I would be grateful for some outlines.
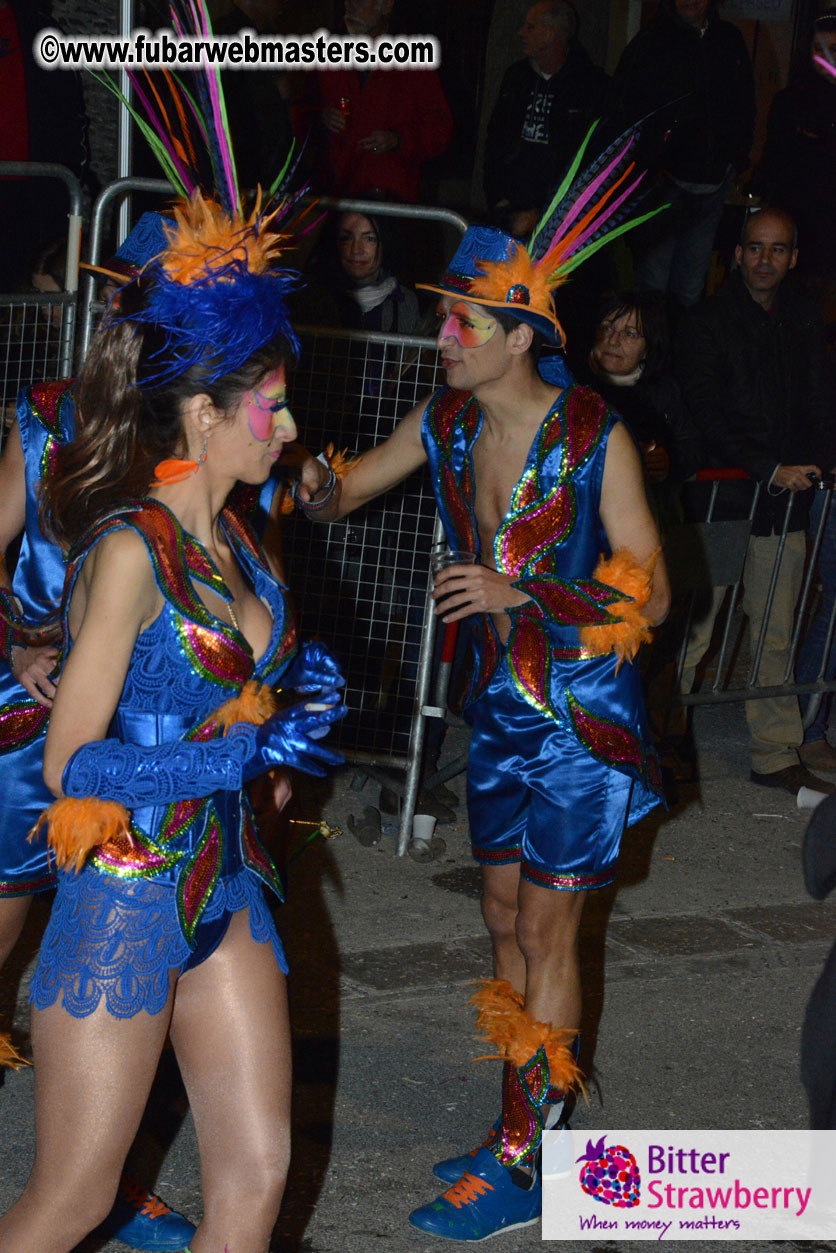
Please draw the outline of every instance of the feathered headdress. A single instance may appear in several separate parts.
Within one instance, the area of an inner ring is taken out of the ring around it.
[[[144,308],[130,320],[152,323],[165,331],[166,345],[158,354],[159,365],[142,382],[159,384],[202,362],[202,380],[210,383],[242,365],[256,349],[282,334],[298,352],[298,345],[284,300],[299,278],[295,272],[276,268],[277,259],[300,229],[309,208],[299,210],[301,191],[289,197],[282,193],[293,174],[293,148],[274,182],[264,193],[259,189],[252,209],[245,211],[238,180],[220,72],[217,66],[206,64],[194,76],[193,92],[165,67],[158,71],[162,81],[129,70],[137,105],[132,105],[109,76],[101,77],[132,115],[170,181],[182,196],[173,209],[173,220],[162,219],[163,247],[142,268],[154,282]],[[171,27],[179,35],[211,39],[213,34],[205,0],[170,0]]]
[[[581,170],[582,162],[598,122],[592,125],[526,246],[498,228],[470,226],[439,285],[417,284],[424,289],[446,295],[459,295],[488,307],[503,308],[541,332],[551,341],[561,345],[565,338],[554,308],[553,292],[583,262],[605,244],[652,217],[660,208],[630,218],[644,174],[637,171],[631,154],[638,137],[636,129],[623,133],[593,163]]]

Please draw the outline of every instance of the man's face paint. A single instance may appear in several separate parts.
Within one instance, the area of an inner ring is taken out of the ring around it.
[[[498,326],[498,321],[477,307],[464,301],[456,301],[446,314],[443,303],[439,305],[438,313],[443,320],[438,337],[439,344],[449,337],[453,337],[463,349],[481,348],[493,338]]]
[[[285,368],[281,366],[266,377],[259,386],[245,393],[243,400],[243,404],[250,431],[255,439],[261,442],[268,442],[278,426],[296,427],[286,401],[286,391]]]

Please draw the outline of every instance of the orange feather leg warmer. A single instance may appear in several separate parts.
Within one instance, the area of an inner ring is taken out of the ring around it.
[[[518,1068],[523,1067],[542,1046],[545,1050],[549,1066],[549,1084],[564,1091],[583,1087],[579,1068],[570,1047],[578,1033],[572,1029],[554,1029],[548,1024],[537,1021],[525,1010],[522,997],[506,980],[482,980],[479,990],[471,997],[471,1003],[478,1009],[477,1028],[485,1039],[497,1047],[498,1052],[476,1060],[497,1059],[509,1062]]]

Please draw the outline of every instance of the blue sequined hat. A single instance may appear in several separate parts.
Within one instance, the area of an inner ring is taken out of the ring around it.
[[[472,226],[467,230],[440,285],[419,285],[445,296],[458,296],[479,305],[503,310],[542,333],[548,341],[561,345],[566,340],[554,309],[553,293],[586,259],[615,238],[652,217],[659,207],[637,217],[632,216],[643,174],[637,171],[633,154],[639,131],[629,129],[582,169],[584,157],[598,123],[591,126],[526,245],[496,227]]]
[[[539,307],[532,304],[531,293],[526,284],[512,282],[504,293],[496,293],[500,298],[488,298],[471,292],[472,283],[483,276],[482,263],[510,262],[521,246],[511,235],[497,228],[485,226],[469,226],[439,284],[415,284],[418,288],[444,295],[458,296],[485,306],[503,309],[513,316],[530,325],[552,343],[561,344],[564,337],[550,298]]]

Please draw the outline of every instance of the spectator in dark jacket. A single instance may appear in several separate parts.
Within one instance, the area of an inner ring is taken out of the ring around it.
[[[632,40],[623,53],[613,83],[613,113],[622,126],[650,116],[645,126],[645,160],[657,164],[665,180],[664,194],[672,208],[654,221],[654,236],[638,258],[638,285],[648,289],[666,291],[684,306],[694,305],[702,295],[723,205],[734,176],[747,170],[755,116],[754,80],[748,49],[738,28],[718,18],[713,0],[662,0],[656,20]]]
[[[646,476],[651,487],[677,485],[699,467],[701,444],[685,408],[677,381],[671,372],[669,359],[670,341],[665,301],[660,293],[624,291],[609,294],[601,304],[595,337],[587,360],[572,368],[576,376],[601,394],[610,406],[627,421],[642,450]]]
[[[757,682],[762,685],[783,683],[805,558],[805,529],[811,496],[811,479],[836,464],[836,425],[833,421],[834,394],[821,321],[812,305],[784,281],[797,260],[794,223],[783,211],[766,209],[750,215],[735,254],[739,270],[718,293],[682,320],[675,363],[686,404],[702,435],[709,465],[741,467],[762,485],[745,562],[743,607],[748,617],[753,653],[761,631],[766,599],[789,501],[788,530]],[[802,786],[832,793],[834,785],[815,778],[797,759],[803,731],[796,697],[751,700],[746,707],[751,739],[752,781],[795,792]],[[689,690],[699,656],[695,644],[686,660],[685,690]]]
[[[484,174],[486,201],[491,218],[519,236],[530,233],[548,196],[569,164],[603,100],[607,83],[605,72],[593,65],[577,38],[578,15],[568,0],[541,0],[529,10],[520,31],[526,56],[507,69],[487,129]]]
[[[799,224],[799,272],[810,295],[816,298],[829,325],[836,322],[836,112],[836,79],[814,62],[815,55],[836,57],[836,10],[832,9],[816,18],[813,37],[801,69],[787,88],[776,95],[771,107],[762,161],[752,187],[772,203],[788,210]]]

